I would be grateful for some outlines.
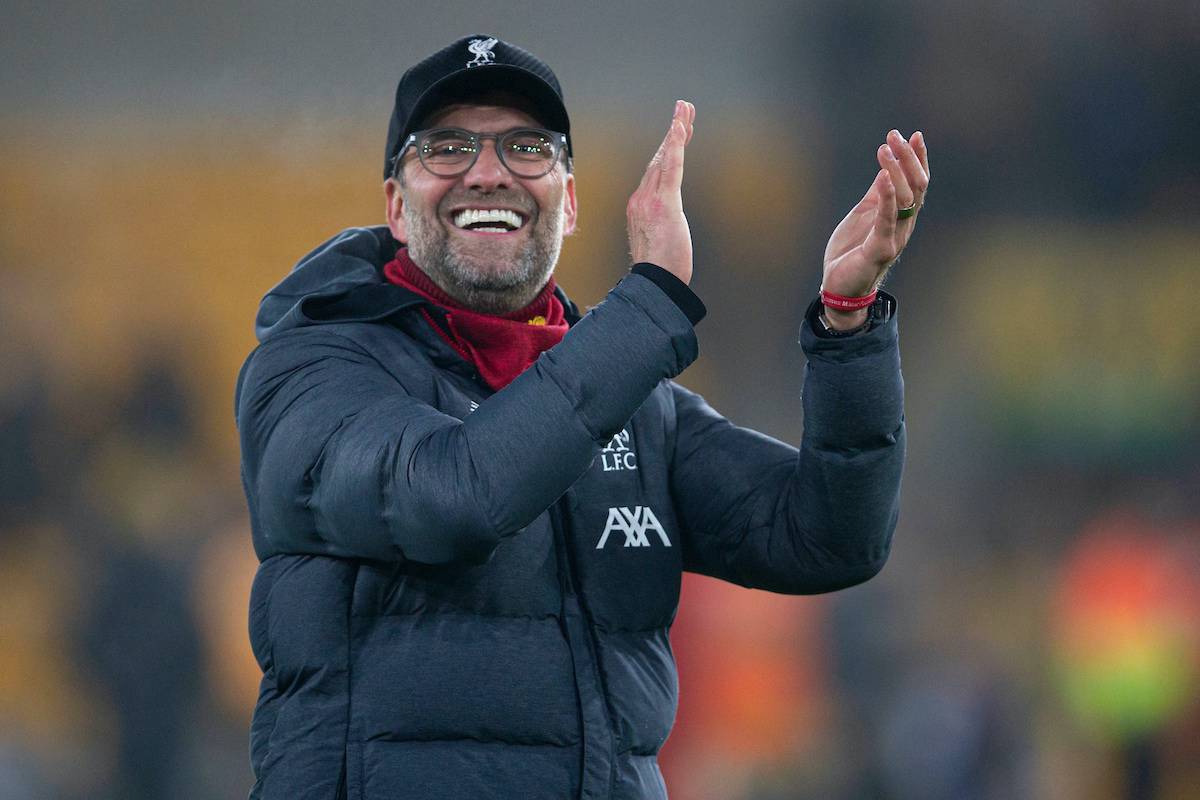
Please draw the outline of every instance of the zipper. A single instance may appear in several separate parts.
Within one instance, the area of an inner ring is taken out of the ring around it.
[[[616,768],[616,744],[605,695],[601,682],[598,658],[598,646],[584,598],[575,588],[576,566],[568,545],[570,530],[568,510],[570,494],[570,489],[549,508],[563,601],[562,623],[574,665],[583,734],[583,750],[581,784],[581,800],[603,800],[610,797]]]

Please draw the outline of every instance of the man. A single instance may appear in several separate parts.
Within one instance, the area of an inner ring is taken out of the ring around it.
[[[470,36],[406,71],[397,88],[384,165],[388,226],[345,231],[307,256],[263,301],[256,325],[261,344],[243,366],[236,393],[245,485],[260,566],[251,598],[250,634],[264,676],[252,727],[253,798],[663,798],[667,794],[655,759],[675,719],[677,680],[668,638],[683,569],[778,592],[821,593],[864,581],[882,568],[896,520],[904,435],[894,302],[874,289],[907,241],[929,177],[923,138],[906,143],[895,131],[879,150],[881,172],[829,241],[822,298],[801,323],[807,366],[804,439],[800,450],[728,423],[694,394],[671,382],[698,354],[693,327],[705,310],[690,288],[692,247],[680,195],[685,149],[693,131],[694,107],[678,101],[669,131],[627,206],[633,269],[594,310],[582,317],[551,277],[561,245],[577,219],[569,121],[554,73],[531,54],[492,37]]]

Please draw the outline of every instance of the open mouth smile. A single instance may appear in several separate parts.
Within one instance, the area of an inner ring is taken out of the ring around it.
[[[526,221],[525,217],[516,211],[505,209],[494,209],[471,208],[461,210],[452,214],[452,223],[459,229],[482,233],[497,233],[502,234],[514,232],[523,227]]]

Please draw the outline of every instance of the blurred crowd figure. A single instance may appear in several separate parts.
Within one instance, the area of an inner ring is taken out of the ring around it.
[[[5,633],[0,708],[0,795],[6,798],[95,797],[134,798],[237,796],[245,791],[245,736],[239,713],[224,711],[211,687],[202,617],[213,600],[198,593],[207,551],[235,519],[241,534],[241,510],[227,480],[205,474],[220,467],[205,455],[179,374],[185,363],[135,358],[132,379],[116,402],[95,418],[96,408],[62,407],[33,370],[27,383],[5,385],[0,443],[5,462],[3,516],[0,520],[0,583]],[[227,591],[241,591],[232,574]],[[236,660],[240,654],[231,651],[219,657]]]
[[[780,32],[779,94],[804,91],[804,102],[780,109],[770,165],[719,143],[745,131],[745,120],[711,119],[696,142],[719,189],[685,196],[697,243],[697,289],[714,315],[765,323],[718,327],[744,333],[701,342],[705,359],[682,378],[735,420],[796,439],[800,357],[792,336],[764,337],[764,326],[793,329],[819,275],[819,245],[871,170],[872,145],[886,128],[924,129],[938,158],[924,231],[891,280],[901,307],[911,446],[893,561],[876,581],[829,598],[779,598],[688,575],[673,639],[681,669],[681,717],[661,760],[677,800],[997,800],[1011,798],[1183,800],[1200,796],[1200,496],[1200,316],[1194,313],[1195,201],[1200,189],[1200,14],[1168,2],[965,6],[940,0],[885,5],[860,1],[797,5],[795,29]],[[36,214],[55,208],[62,181],[27,167],[30,143],[0,136],[0,321],[0,740],[0,798],[221,798],[242,796],[251,786],[246,737],[258,679],[244,629],[249,582],[255,566],[239,478],[231,407],[233,375],[251,344],[252,282],[197,279],[207,253],[244,253],[258,287],[274,281],[314,236],[341,226],[315,216],[285,244],[225,226],[264,207],[261,174],[225,161],[198,189],[217,199],[186,248],[103,250],[110,236],[135,244],[153,224],[151,204],[114,207],[80,223],[91,251],[34,242]],[[95,275],[170,271],[205,291],[168,300]],[[589,287],[614,279],[619,250],[590,254],[566,244],[562,285],[580,271]],[[156,172],[112,173],[93,163],[93,188],[137,198]],[[79,319],[96,329],[124,332],[81,357],[60,345]],[[833,198],[828,214],[778,214],[779,202],[813,211],[812,197]],[[599,181],[602,203],[619,208],[628,187]],[[730,389],[766,373],[757,404]],[[86,296],[67,299],[63,285],[86,284]],[[313,172],[306,190],[329,193]],[[594,167],[580,158],[581,188]],[[235,205],[248,183],[260,193]]]

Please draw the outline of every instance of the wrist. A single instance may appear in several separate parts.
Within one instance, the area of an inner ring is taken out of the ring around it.
[[[861,327],[868,321],[868,309],[864,308],[847,311],[832,308],[828,306],[824,306],[822,314],[830,329],[840,331],[852,330]]]
[[[877,288],[862,296],[845,296],[829,291],[823,284],[820,291],[820,298],[823,306],[822,319],[828,330],[839,332],[850,331],[864,326],[868,319],[868,308],[875,302],[877,295]]]

